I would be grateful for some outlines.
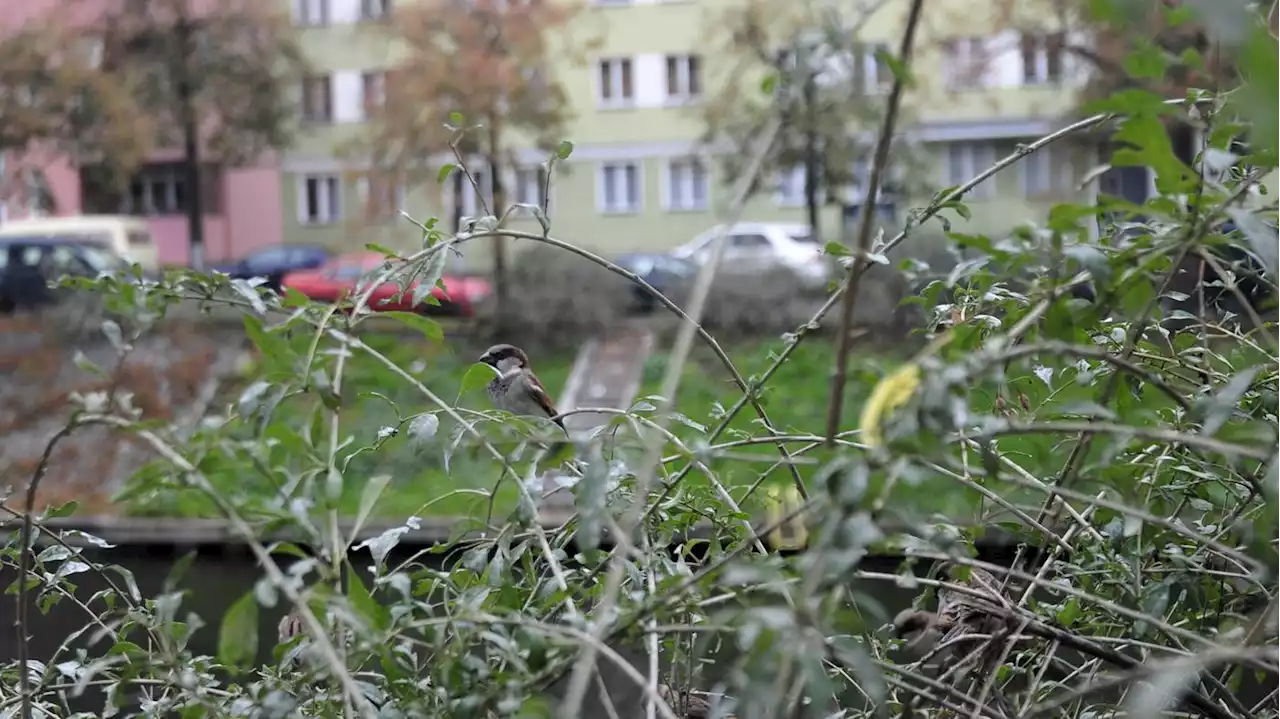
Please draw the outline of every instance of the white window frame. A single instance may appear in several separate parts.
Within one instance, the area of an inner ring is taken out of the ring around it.
[[[332,13],[331,0],[293,0],[293,15],[294,25],[298,27],[324,27],[332,24],[333,18]]]
[[[551,212],[551,188],[546,181],[546,167],[540,164],[516,167],[511,173],[511,181],[512,193],[516,203],[532,205],[543,208],[549,216]],[[520,208],[524,214],[533,214],[528,210]],[[547,195],[544,199],[544,190]]]
[[[638,214],[643,209],[643,196],[644,180],[642,163],[637,160],[602,161],[597,168],[597,183],[596,202],[598,211],[603,215]],[[621,177],[625,181],[622,190],[627,202],[612,201],[607,192],[608,179],[611,169],[614,173],[615,182]],[[633,168],[633,180],[627,180],[626,168]]]
[[[322,226],[336,224],[342,220],[342,197],[343,189],[341,177],[333,173],[309,173],[299,176],[297,188],[297,213],[299,223],[305,226]],[[317,182],[316,201],[318,202],[314,219],[308,205],[307,191],[309,182]]]
[[[886,62],[885,68],[887,76],[881,82],[879,76],[880,64],[877,58],[877,52],[883,52],[888,55],[892,53],[891,47],[884,43],[871,43],[862,45],[859,56],[862,63],[861,91],[865,94],[876,94],[889,92],[892,88],[893,80],[891,69]]]
[[[329,74],[312,75],[304,77],[303,82],[301,112],[301,119],[304,123],[319,124],[334,124],[337,111],[336,83],[334,74]],[[327,117],[309,117],[310,108],[307,104],[307,88],[312,80],[322,80],[328,85],[328,98]]]
[[[774,198],[777,205],[785,207],[797,207],[805,205],[806,201],[805,194],[805,165],[797,164],[788,168],[778,170],[776,174]]]
[[[384,20],[388,18],[389,14],[389,0],[359,0],[360,4],[360,20],[366,22],[371,22]]]
[[[705,160],[695,155],[669,158],[664,166],[664,177],[662,198],[664,209],[670,211],[691,212],[704,211],[710,208],[710,172]],[[700,198],[695,186],[700,178],[702,184]]]
[[[125,193],[122,200],[122,214],[152,217],[181,215],[186,211],[185,207],[179,205],[177,195],[177,185],[182,184],[186,193],[190,189],[185,187],[185,179],[179,169],[156,170],[143,167],[133,179],[141,183],[143,187],[142,207],[134,207],[131,190]],[[153,201],[154,189],[159,184],[165,197],[164,208],[158,208]],[[187,202],[191,202],[188,195]]]
[[[1020,176],[1020,185],[1023,198],[1032,200],[1057,198],[1074,192],[1075,178],[1074,167],[1067,146],[1056,143],[1047,146],[1025,157],[1018,163],[1021,169]]]
[[[470,178],[465,175],[462,178],[461,212],[464,217],[481,217],[485,207],[491,212],[497,215],[501,214],[501,209],[493,207],[492,184],[488,167],[477,164],[466,168]],[[478,196],[483,196],[484,200],[483,206],[478,200]],[[479,187],[481,195],[477,196],[476,187]]]
[[[1058,86],[1064,83],[1067,72],[1066,64],[1067,54],[1066,46],[1067,40],[1066,33],[1056,33],[1042,32],[1034,33],[1028,32],[1020,35],[1018,52],[1022,67],[1022,84],[1028,86]],[[1061,36],[1061,41],[1058,47],[1058,78],[1049,77],[1049,37],[1056,34]],[[1033,41],[1032,64],[1029,68],[1021,45],[1025,38],[1029,38]]]
[[[635,57],[629,56],[600,57],[594,65],[594,81],[596,86],[597,107],[611,109],[635,107],[637,90],[637,61]],[[614,97],[605,97],[604,93],[605,89],[604,84],[601,80],[602,72],[607,68],[609,73],[612,86],[620,96]],[[629,66],[631,79],[630,85],[631,93],[629,97],[622,97],[621,93],[624,87],[623,78],[623,71],[624,63]]]
[[[947,88],[951,90],[966,90],[979,89],[988,86],[992,54],[988,38],[980,36],[959,36],[948,39],[942,46],[943,77]]]
[[[944,185],[951,187],[966,183],[980,173],[986,171],[994,164],[996,157],[996,149],[994,143],[983,141],[962,141],[946,143],[945,147],[944,166],[947,174]],[[995,176],[986,179],[966,193],[964,200],[992,200],[996,194]]]
[[[702,57],[695,53],[665,55],[663,65],[664,79],[664,93],[668,102],[680,104],[699,100],[703,96],[704,86],[704,70]],[[671,73],[673,60],[675,64],[675,83],[677,90],[674,94],[670,91],[672,83]],[[696,91],[692,86],[691,80],[695,75],[692,68],[696,63],[697,67],[696,77],[698,81]]]

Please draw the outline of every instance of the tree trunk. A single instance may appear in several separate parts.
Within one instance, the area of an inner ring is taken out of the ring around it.
[[[820,161],[816,123],[816,81],[810,74],[806,78],[803,90],[803,97],[805,116],[805,199],[809,226],[815,240],[820,240],[818,191],[820,180]]]
[[[187,192],[187,214],[190,248],[190,265],[196,269],[202,269],[204,264],[203,200],[200,167],[199,128],[194,103],[194,90],[191,77],[192,47],[192,27],[183,2],[178,26],[179,55],[177,69],[177,96],[183,142],[183,167]]]
[[[506,249],[506,238],[496,234],[492,239],[493,260],[494,322],[493,327],[496,341],[501,341],[509,329],[507,321],[509,302]],[[491,185],[491,193],[492,205],[490,209],[496,217],[501,218],[506,204],[505,191],[501,178],[502,171],[500,145],[500,131],[494,122],[490,122],[488,136],[488,153],[486,159]]]

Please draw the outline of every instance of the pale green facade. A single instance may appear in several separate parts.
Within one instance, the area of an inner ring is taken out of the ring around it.
[[[704,87],[714,87],[728,71],[728,41],[719,25],[734,0],[637,0],[630,5],[586,6],[572,27],[578,40],[598,38],[600,46],[588,51],[585,65],[566,64],[553,70],[570,97],[576,116],[566,138],[576,145],[571,159],[557,170],[551,194],[552,235],[606,254],[673,247],[715,224],[731,192],[713,158],[707,162],[711,178],[705,210],[668,210],[663,200],[668,162],[705,150],[697,143],[703,131],[696,108],[653,102],[655,88],[643,78],[635,78],[638,108],[598,109],[598,58],[629,57],[638,74],[664,56],[700,52]],[[926,190],[953,185],[958,175],[950,170],[951,142],[978,142],[985,148],[975,156],[974,173],[1026,143],[1062,126],[1076,102],[1081,68],[1065,67],[1059,84],[1027,85],[1006,65],[1003,76],[982,89],[952,91],[941,85],[947,70],[942,44],[951,37],[991,37],[993,27],[1009,27],[1018,20],[1006,8],[985,10],[963,0],[934,0],[920,28],[914,65],[916,84],[905,97],[905,131],[924,158],[925,177],[914,180]],[[366,223],[351,163],[335,159],[335,148],[362,131],[363,123],[355,121],[313,128],[282,161],[285,237],[288,242],[319,242],[338,250],[359,250],[368,242],[407,248],[418,241],[413,227],[404,221]],[[1078,181],[1096,164],[1093,151],[1082,145],[1052,153],[1053,187],[1030,194],[1019,166],[998,174],[993,186],[968,202],[973,216],[967,223],[956,218],[953,230],[969,233],[999,233],[1043,216],[1050,204],[1076,196]],[[366,23],[303,28],[304,47],[317,70],[339,72],[351,73],[386,68],[395,59],[384,35]],[[639,208],[624,214],[607,214],[600,210],[601,164],[615,161],[635,161],[641,190]],[[306,176],[340,175],[341,219],[313,225],[302,221]],[[415,218],[440,217],[447,227],[451,224],[450,194],[431,179],[405,190],[403,209]],[[897,47],[908,1],[891,0],[862,29],[861,40]],[[780,204],[770,190],[751,199],[742,219],[802,222],[806,218],[803,203]],[[838,238],[840,209],[825,207],[822,234]],[[1029,17],[1053,17],[1026,1],[1014,4]],[[467,263],[483,268],[487,247],[475,247]],[[928,194],[899,202],[897,216],[928,198]],[[530,219],[516,219],[512,226],[537,232],[537,224]],[[1019,37],[1007,32],[1000,36],[1016,55]],[[524,163],[542,159],[533,150],[525,150]]]

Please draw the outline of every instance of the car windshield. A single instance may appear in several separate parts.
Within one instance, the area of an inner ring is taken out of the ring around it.
[[[787,235],[795,242],[801,244],[817,244],[817,239],[813,237],[812,233],[808,232],[792,232]]]
[[[81,258],[97,273],[118,271],[125,269],[127,264],[122,258],[99,247],[91,245],[81,245]]]

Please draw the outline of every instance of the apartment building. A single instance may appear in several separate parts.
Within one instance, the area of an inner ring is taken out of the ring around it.
[[[737,0],[593,0],[576,22],[602,40],[586,63],[553,67],[577,114],[567,137],[576,148],[551,187],[553,234],[606,252],[673,247],[713,224],[730,190],[713,152],[699,142],[704,130],[696,106],[706,98],[724,60],[723,13]],[[963,183],[1022,144],[1062,126],[1089,71],[1065,47],[1088,39],[1075,31],[1022,32],[999,28],[1019,25],[996,9],[950,0],[931,4],[919,33],[914,88],[906,98],[907,138],[925,158],[924,185],[939,188]],[[452,216],[452,191],[429,182],[417,187],[372,187],[334,156],[333,148],[361,131],[365,105],[379,94],[381,73],[395,58],[380,34],[365,31],[391,11],[387,0],[295,0],[293,13],[318,74],[301,90],[304,116],[314,127],[281,166],[286,239],[356,248],[368,241],[413,243],[413,231],[395,217],[401,207],[414,216]],[[966,232],[998,232],[1043,214],[1051,204],[1074,196],[1078,179],[1094,164],[1093,154],[1063,142],[976,188],[968,200],[973,215]],[[745,220],[804,221],[803,169],[778,172],[746,207]],[[877,44],[897,47],[908,1],[890,0],[864,25],[860,40],[868,48],[864,74],[870,92],[887,92],[891,75],[870,54]],[[528,148],[518,151],[520,168],[507,177],[516,202],[540,202],[539,152]],[[837,228],[843,208],[824,207],[824,227]],[[458,200],[469,215],[478,204],[469,187]],[[900,209],[918,198],[892,198]]]

